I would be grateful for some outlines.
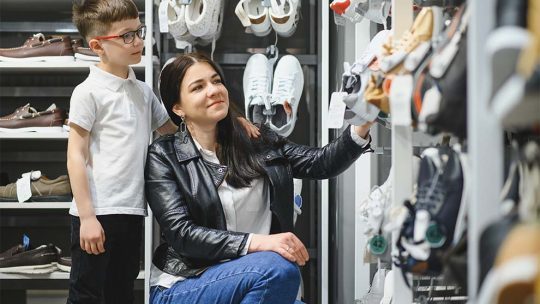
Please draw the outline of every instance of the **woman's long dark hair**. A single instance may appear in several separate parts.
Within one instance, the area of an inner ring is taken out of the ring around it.
[[[218,158],[222,164],[228,166],[228,173],[226,177],[227,183],[236,188],[240,188],[249,186],[252,180],[265,174],[261,165],[255,156],[255,150],[245,129],[238,121],[239,113],[233,103],[229,103],[229,110],[227,116],[218,123],[217,127],[218,131],[217,138],[218,145],[217,154]],[[209,64],[219,75],[224,85],[226,85],[223,73],[219,66],[206,56],[200,53],[192,53],[179,56],[173,61],[164,67],[161,73],[159,81],[159,89],[161,98],[172,121],[178,125],[181,123],[181,119],[177,114],[172,111],[175,104],[181,104],[180,95],[180,87],[187,70],[197,62],[204,62]]]

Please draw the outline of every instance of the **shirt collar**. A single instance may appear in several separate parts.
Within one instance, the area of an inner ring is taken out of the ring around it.
[[[202,147],[198,141],[193,137],[192,138],[194,143],[196,147],[199,151],[201,154],[212,157],[216,157],[216,154],[212,151],[206,149]]]
[[[104,87],[108,87],[117,92],[122,86],[122,85],[127,84],[131,82],[136,83],[137,79],[133,70],[131,67],[128,67],[128,76],[126,80],[122,78],[105,71],[95,65],[90,65],[90,73],[88,77],[92,80],[97,82]]]

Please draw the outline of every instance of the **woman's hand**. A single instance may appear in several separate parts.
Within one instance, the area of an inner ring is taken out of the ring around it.
[[[260,135],[259,129],[254,125],[246,119],[243,117],[238,117],[237,119],[244,128],[249,136],[252,138],[258,138]]]
[[[296,263],[300,266],[304,266],[309,259],[309,256],[307,250],[304,245],[293,233],[288,232],[286,233],[282,233],[270,235],[253,234],[250,245],[247,253],[263,251],[273,251],[281,255],[288,260]]]
[[[366,139],[368,138],[370,128],[373,124],[375,122],[368,122],[360,126],[354,126],[354,130],[361,138]]]

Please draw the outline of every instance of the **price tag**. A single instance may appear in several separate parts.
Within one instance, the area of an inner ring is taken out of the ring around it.
[[[165,1],[161,1],[158,9],[159,27],[161,33],[165,33],[169,32],[168,23],[168,16],[167,16],[169,4],[169,0],[163,0]]]
[[[344,97],[347,96],[347,92],[335,92],[331,94],[331,99],[329,107],[328,120],[328,128],[340,129],[343,125],[344,116],[346,105],[343,101]]]
[[[413,79],[411,75],[401,75],[395,77],[392,81],[390,93],[390,108],[392,120],[392,125],[405,126],[409,126],[412,124],[411,111],[411,99],[413,88]]]
[[[31,190],[31,180],[36,180],[40,178],[41,176],[41,172],[39,171],[34,171],[22,174],[22,177],[18,179],[16,183],[17,193],[17,198],[19,203],[26,201],[31,198],[32,195]]]

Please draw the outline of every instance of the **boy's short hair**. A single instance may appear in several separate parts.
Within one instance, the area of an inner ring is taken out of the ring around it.
[[[120,21],[138,18],[138,9],[132,0],[75,0],[72,8],[73,16],[73,22],[76,26],[80,34],[87,40],[92,37],[103,35],[105,35],[110,28],[112,23]]]

